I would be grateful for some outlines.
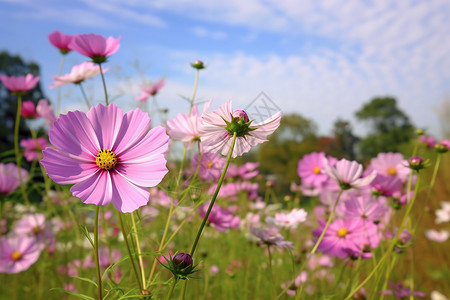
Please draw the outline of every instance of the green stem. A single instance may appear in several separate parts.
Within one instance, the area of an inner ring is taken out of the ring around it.
[[[58,86],[57,91],[57,101],[56,116],[58,116],[60,112],[61,102],[61,86]],[[65,60],[65,55],[62,55],[60,63],[58,76],[61,76],[62,74],[64,64]]]
[[[231,145],[228,154],[226,163],[223,170],[217,186],[210,204],[199,229],[197,233],[196,237],[191,249],[190,254],[193,257],[201,235],[212,209],[215,202],[220,189],[225,177],[232,155],[237,137],[237,133],[234,131]],[[180,299],[184,299],[187,285],[187,281],[184,281],[183,287]]]
[[[83,98],[84,99],[86,104],[89,110],[91,107],[91,105],[87,97],[84,89],[81,82],[78,85],[80,88]]]
[[[30,204],[28,196],[26,192],[26,185],[23,179],[22,174],[21,162],[22,156],[20,155],[19,146],[19,133],[21,117],[22,101],[22,97],[19,93],[17,101],[17,109],[15,125],[14,132],[14,147],[16,159],[16,166],[17,164],[19,182],[22,195],[27,206],[31,205]]]
[[[203,230],[206,224],[208,218],[210,214],[217,197],[220,189],[223,182],[229,165],[231,160],[231,158],[234,148],[237,136],[237,132],[234,132],[232,141],[230,149],[228,153],[227,160],[224,168],[220,178],[214,194],[212,199],[205,216],[199,229],[196,237],[191,249],[190,254],[192,256],[194,255],[196,248]]]
[[[199,170],[201,165],[202,155],[200,143],[200,139],[198,142],[198,160],[197,167],[193,176],[191,180],[191,183],[194,182],[198,175]]]
[[[143,289],[146,289],[145,273],[143,261],[142,257],[141,253],[142,254],[140,246],[139,238],[137,228],[134,216],[134,214],[132,211],[131,216],[133,229],[136,243],[138,259],[139,264],[141,273],[142,281],[142,285]]]
[[[375,267],[363,281],[354,289],[353,289],[345,299],[346,300],[351,299],[353,295],[365,285],[377,271],[384,262],[385,259],[391,254],[394,249],[400,235],[406,225],[406,221],[410,213],[415,201],[419,189],[420,179],[419,173],[417,173],[417,179],[414,193],[413,197],[401,222],[398,230],[396,236],[395,236],[386,252],[378,262],[378,263]],[[409,195],[409,188],[407,192]],[[413,173],[409,176],[412,177]]]
[[[272,256],[271,251],[269,243],[267,246],[269,262],[268,265],[270,275],[271,283],[271,289],[274,296],[276,297],[276,292],[274,286],[275,280],[273,275],[272,262]]]
[[[98,237],[98,223],[99,211],[100,207],[98,204],[96,207],[95,216],[94,237],[94,252],[96,267],[97,280],[98,288],[98,299],[101,300],[103,299],[102,294],[102,280],[100,272],[99,256]]]
[[[125,228],[121,212],[117,211],[118,216],[121,227],[122,234],[124,239],[129,257],[135,274],[136,280],[139,286],[139,289],[142,290],[142,286],[141,283],[133,257],[131,251],[128,241],[126,231],[125,233]]]
[[[166,300],[170,300],[175,287],[177,282],[178,281],[176,277],[172,278],[174,279],[169,291],[167,295]]]
[[[106,87],[106,83],[105,81],[103,72],[101,64],[97,64],[99,65],[100,73],[102,80],[104,90],[106,106],[109,104],[108,97],[107,89]]]
[[[196,71],[196,75],[195,79],[193,95],[191,99],[190,107],[189,112],[189,117],[191,114],[194,103],[196,95],[197,88],[198,84],[199,74],[199,70]]]
[[[328,228],[331,223],[334,216],[337,205],[343,192],[343,190],[341,189],[334,204],[331,212],[329,216],[326,224],[324,228],[310,253],[309,258],[304,260],[304,261],[301,266],[300,269],[299,273],[301,273],[304,269],[306,265],[315,253],[323,238]],[[279,299],[289,288],[289,286],[295,282],[295,279],[288,284],[276,298],[277,299]],[[300,286],[300,291],[297,293],[301,293],[301,291],[303,291],[302,287],[303,283]]]

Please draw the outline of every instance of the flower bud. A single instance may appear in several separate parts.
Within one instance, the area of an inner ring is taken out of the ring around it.
[[[413,156],[415,157],[410,157],[408,160],[409,166],[410,168],[417,171],[425,167],[424,161],[422,157],[418,156]]]
[[[425,131],[422,129],[416,129],[415,133],[419,136],[424,135]]]
[[[234,119],[239,122],[241,120],[242,120],[246,123],[249,122],[249,118],[247,114],[244,110],[235,110],[233,114]]]
[[[37,117],[38,117],[36,113],[36,108],[34,102],[30,101],[25,101],[22,103],[21,116],[27,119],[34,119]]]
[[[445,153],[449,151],[450,147],[450,140],[447,139],[435,144],[435,150],[440,153]]]
[[[173,262],[178,266],[182,268],[188,267],[189,266],[193,264],[193,260],[190,254],[186,253],[179,253],[173,258]]]
[[[203,62],[199,60],[197,60],[195,61],[193,62],[195,63],[191,63],[191,66],[196,69],[199,70],[204,69],[205,67]]]

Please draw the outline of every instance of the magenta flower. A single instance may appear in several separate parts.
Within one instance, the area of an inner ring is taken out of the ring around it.
[[[226,174],[227,179],[228,178],[235,178],[250,179],[256,177],[259,173],[260,172],[256,169],[259,167],[260,163],[256,162],[248,162],[241,166],[237,166],[231,163],[230,164]]]
[[[252,146],[255,146],[260,143],[267,141],[267,136],[273,133],[279,127],[281,118],[281,110],[268,119],[261,123],[252,125],[251,121],[247,122],[248,117],[244,111],[232,111],[232,99],[225,103],[216,111],[209,113],[203,113],[201,126],[199,131],[204,150],[208,152],[219,152],[223,155],[227,155],[231,145],[233,134],[235,131],[237,135],[236,143],[232,155],[233,158],[237,157],[250,150]]]
[[[171,138],[175,140],[179,140],[186,144],[188,148],[192,147],[192,143],[200,139],[199,133],[199,129],[201,121],[201,118],[198,112],[198,108],[196,104],[192,108],[191,114],[183,114],[179,113],[175,119],[169,120],[166,122],[167,132]],[[207,112],[213,100],[211,100],[205,104],[203,109],[203,113]]]
[[[0,163],[0,195],[4,194],[8,194],[14,191],[20,185],[18,171],[17,167],[14,163],[10,163],[6,164]],[[25,169],[21,169],[22,175],[22,179],[25,183],[28,179],[28,173]]]
[[[36,113],[36,107],[33,101],[23,101],[22,106],[21,112],[21,116],[27,119],[34,119],[39,116]]]
[[[393,153],[379,153],[376,158],[372,158],[368,169],[372,170],[376,170],[378,174],[392,177],[397,176],[403,181],[401,182],[406,182],[409,175],[411,171],[408,167],[408,162],[406,161],[401,153]]]
[[[26,270],[37,261],[40,255],[41,250],[37,243],[35,238],[24,236],[17,236],[8,238],[3,235],[0,239],[0,273],[7,273],[12,274],[21,272]]]
[[[34,77],[32,74],[28,74],[25,76],[9,76],[1,75],[0,73],[0,81],[2,81],[5,87],[9,90],[14,93],[23,93],[30,90],[34,88],[38,82],[40,78],[39,76]]]
[[[398,298],[402,299],[408,297],[412,295],[419,297],[425,297],[426,295],[425,293],[417,291],[416,292],[412,292],[410,288],[407,288],[403,287],[403,284],[399,282],[400,283],[395,284],[389,281],[388,283],[392,290],[388,290],[382,291],[379,293],[386,295],[393,295]]]
[[[100,64],[106,61],[108,56],[112,55],[118,50],[120,46],[119,42],[121,38],[120,35],[116,40],[112,37],[106,38],[100,35],[94,34],[79,34],[75,35],[69,45],[69,48],[83,55],[91,58],[94,63]]]
[[[149,201],[149,187],[157,185],[168,172],[164,155],[168,148],[168,137],[165,133],[165,129],[159,126],[149,131],[150,119],[147,114],[137,109],[124,114],[120,108],[113,104],[106,106],[100,104],[90,109],[87,115],[77,110],[60,116],[49,132],[50,143],[57,148],[46,148],[43,152],[45,157],[41,162],[47,171],[49,177],[59,184],[74,184],[71,188],[72,194],[86,204],[106,205],[112,202],[115,208],[122,212],[132,212]]]
[[[27,161],[31,161],[35,160],[43,158],[42,157],[42,150],[46,148],[48,145],[47,140],[44,138],[39,138],[35,139],[31,138],[29,139],[25,139],[21,140],[20,144],[24,149],[24,155]]]
[[[52,246],[56,241],[52,232],[49,227],[49,223],[45,221],[45,216],[42,214],[35,213],[37,214],[33,214],[25,216],[17,222],[14,228],[14,233],[18,236],[27,236],[35,238],[38,245],[42,250],[47,246]]]
[[[352,256],[354,252],[360,253],[366,249],[369,250],[377,247],[379,243],[379,235],[377,231],[377,226],[372,223],[366,222],[365,224],[362,219],[348,220],[337,219],[331,223],[317,249],[323,253],[341,258],[348,257],[349,255],[349,250],[352,250]],[[320,236],[325,226],[326,222],[322,220],[319,220],[319,228],[313,231],[313,235],[317,238]]]
[[[399,176],[394,176],[377,174],[377,175],[370,185],[379,194],[385,196],[400,196],[403,185],[402,181]]]
[[[219,154],[215,153],[206,152],[202,154],[198,175],[201,179],[205,181],[217,181],[220,177],[226,162],[226,159]],[[194,154],[191,160],[191,169],[196,170],[198,163],[198,154]]]
[[[70,84],[78,84],[89,78],[95,77],[100,74],[100,70],[97,65],[91,62],[84,62],[80,64],[73,66],[70,73],[66,74],[63,76],[59,76],[51,75],[56,80],[51,83],[50,89],[52,89],[63,85]],[[108,68],[103,69],[103,73],[107,72],[110,69]]]
[[[382,218],[388,212],[388,208],[380,203],[377,199],[370,195],[364,195],[358,196],[352,195],[350,199],[344,202],[345,206],[344,216],[349,219],[361,219],[365,221],[374,222],[380,221]]]
[[[56,119],[53,109],[53,106],[49,104],[47,100],[45,99],[41,99],[38,103],[36,110],[37,114],[45,119],[50,128],[53,126],[53,122],[57,120]]]
[[[373,172],[363,178],[360,178],[362,174],[363,170],[363,166],[355,161],[349,161],[345,159],[342,159],[337,162],[335,167],[331,167],[326,159],[324,159],[324,169],[327,174],[334,180],[339,183],[341,189],[360,188],[368,185],[372,182],[376,175],[376,171],[371,171]]]
[[[285,241],[284,238],[279,232],[278,228],[274,226],[269,226],[265,228],[266,229],[260,228],[250,227],[250,232],[255,236],[261,240],[264,244],[269,245],[276,245],[277,247],[284,248],[293,248],[293,243],[290,241]]]
[[[229,210],[222,208],[216,204],[213,207],[209,216],[207,220],[211,226],[217,230],[217,231],[221,232],[225,231],[230,228],[234,228],[235,229],[239,227],[240,220],[239,216],[233,216]],[[199,207],[198,211],[200,216],[204,218],[208,209],[210,202],[207,202]]]
[[[421,135],[420,138],[420,142],[426,145],[428,149],[433,149],[436,143],[436,140],[431,136]]]
[[[151,85],[147,86],[141,86],[142,89],[141,94],[140,96],[136,98],[136,100],[142,102],[146,102],[150,96],[153,96],[157,94],[165,85],[165,79],[163,78]]]
[[[314,152],[309,154],[304,155],[302,159],[298,161],[298,166],[297,171],[303,185],[314,187],[319,187],[328,180],[329,176],[323,171],[323,162],[326,158],[323,152],[318,153]]]
[[[56,30],[48,35],[48,39],[52,45],[59,49],[59,50],[62,54],[66,54],[72,50],[69,46],[74,36],[70,35],[64,34],[57,30]]]

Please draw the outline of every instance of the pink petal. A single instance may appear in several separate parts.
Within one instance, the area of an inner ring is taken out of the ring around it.
[[[63,153],[53,148],[47,148],[43,152],[45,158],[41,160],[41,163],[45,168],[50,178],[59,184],[71,184],[83,181],[94,175],[99,168],[95,163],[95,159],[90,162],[72,155]]]
[[[140,186],[135,185],[116,173],[112,172],[111,174],[112,184],[112,200],[114,207],[118,210],[123,213],[127,213],[132,212],[142,206],[146,205],[149,200],[150,193],[148,189]]]
[[[122,123],[121,127],[118,133],[112,150],[118,155],[126,151],[135,144],[142,140],[147,133],[148,129],[150,125],[151,121],[147,113],[142,112],[140,109],[136,109],[127,113],[123,116]]]
[[[158,157],[158,154],[164,154],[168,149],[168,141],[169,137],[165,132],[164,128],[160,126],[157,126],[147,133],[147,134],[142,140],[135,144],[130,148],[125,149],[118,153],[120,160],[123,164],[134,164],[146,162],[153,159],[152,157]]]
[[[110,203],[112,198],[112,188],[111,177],[109,171],[100,171],[83,182],[75,184],[70,190],[74,196],[80,198],[83,203],[88,204],[102,205],[104,206]]]
[[[99,141],[100,147],[103,149],[108,149],[114,151],[113,146],[117,137],[122,124],[123,115],[123,111],[119,107],[115,105],[110,105],[106,106],[99,104],[88,111],[87,117],[91,122]]]
[[[61,115],[58,120],[54,122],[52,130],[49,133],[49,137],[50,141],[55,147],[73,155],[86,159],[94,159],[100,149],[100,146],[96,135],[91,123],[83,112],[75,111],[74,112],[70,112],[66,115]]]

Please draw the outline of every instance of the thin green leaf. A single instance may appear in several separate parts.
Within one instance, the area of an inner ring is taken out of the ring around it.
[[[93,248],[95,248],[94,245],[94,244],[91,238],[88,230],[86,226],[84,225],[82,225],[80,226],[83,233],[89,241],[91,244]]]
[[[90,279],[82,277],[76,276],[70,276],[73,278],[79,279],[79,280],[87,282],[92,284],[96,287],[98,287],[97,283]]]
[[[49,290],[51,291],[55,291],[54,290],[69,294],[77,297],[82,299],[89,300],[95,300],[94,298],[86,295],[73,292],[60,288],[53,288]]]

